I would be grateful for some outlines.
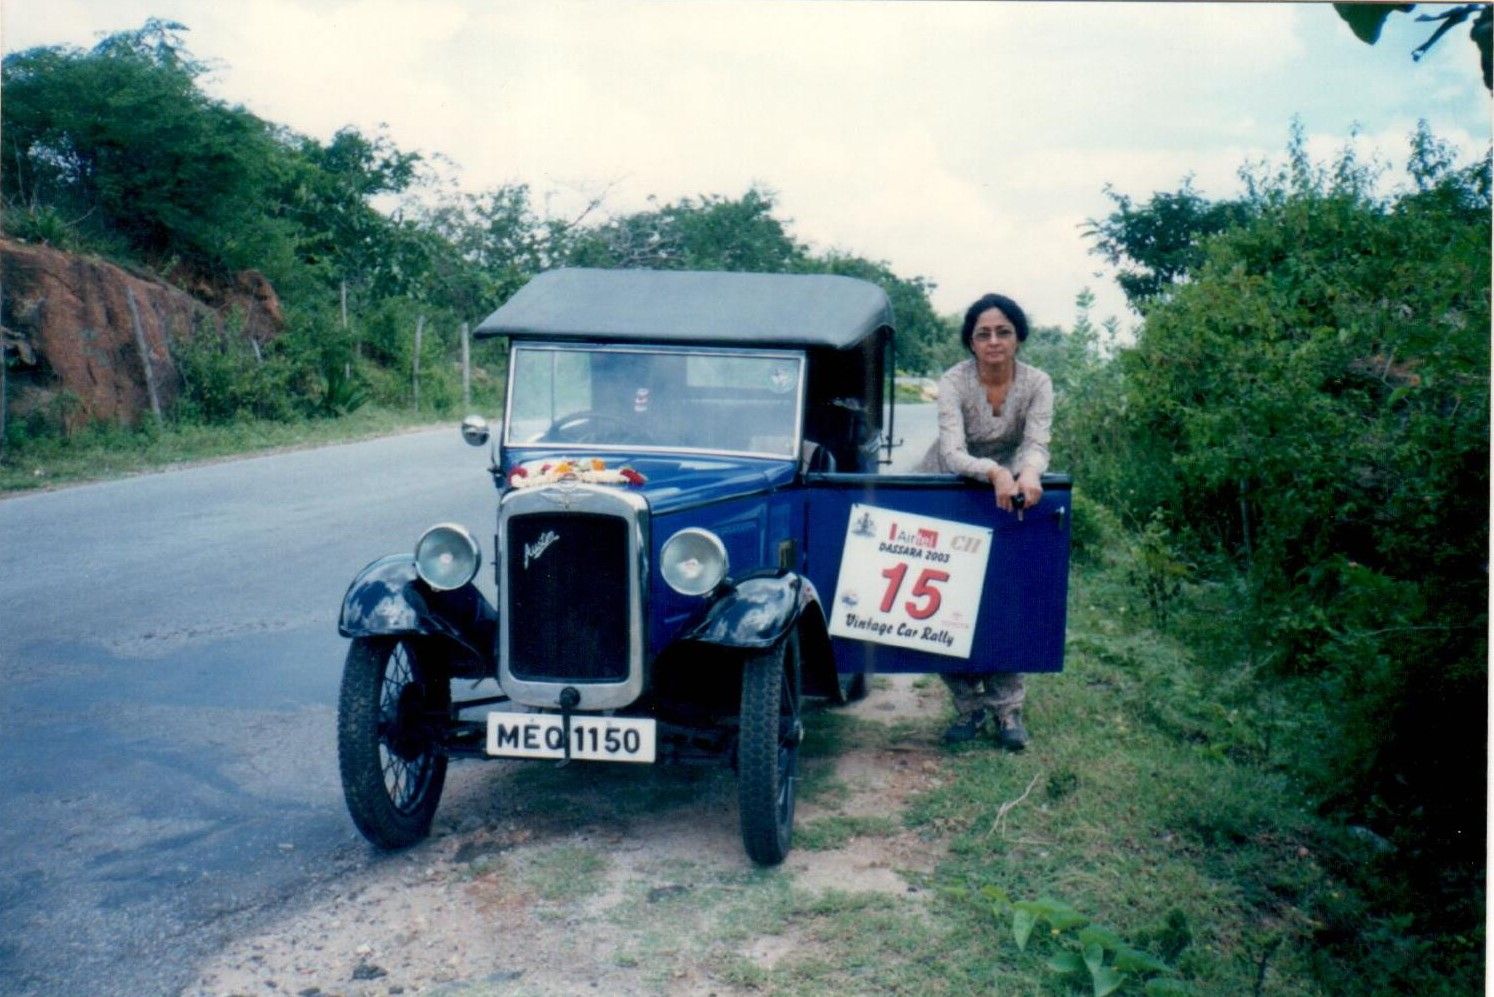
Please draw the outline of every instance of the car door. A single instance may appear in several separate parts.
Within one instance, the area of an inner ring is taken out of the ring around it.
[[[1018,515],[997,509],[990,489],[951,475],[813,473],[805,476],[806,572],[818,590],[828,621],[839,672],[1050,672],[1062,669],[1070,540],[1071,482],[1067,475],[1046,475],[1042,502]]]

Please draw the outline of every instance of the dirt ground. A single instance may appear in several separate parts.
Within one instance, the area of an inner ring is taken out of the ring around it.
[[[430,840],[353,875],[316,903],[288,912],[268,930],[242,939],[203,965],[188,995],[368,995],[609,994],[749,992],[742,977],[803,949],[791,921],[774,915],[774,905],[790,893],[867,892],[895,895],[922,906],[918,875],[933,870],[941,845],[904,828],[899,817],[911,795],[938,782],[941,754],[936,741],[948,700],[939,682],[897,676],[878,679],[869,697],[847,709],[819,711],[809,719],[845,731],[831,750],[805,761],[796,826],[801,842],[819,827],[850,828],[850,839],[796,847],[779,871],[754,870],[740,846],[734,777],[727,767],[627,766],[495,762],[454,764]]]

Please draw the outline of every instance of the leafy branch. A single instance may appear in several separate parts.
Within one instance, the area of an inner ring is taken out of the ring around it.
[[[1440,9],[1439,13],[1418,15],[1415,19],[1418,23],[1440,22],[1431,36],[1411,53],[1413,61],[1418,61],[1451,29],[1473,18],[1469,39],[1478,47],[1483,79],[1487,88],[1494,90],[1494,67],[1491,63],[1491,30],[1494,26],[1494,8],[1485,3],[1469,3]],[[1334,3],[1335,10],[1360,40],[1372,46],[1377,43],[1386,20],[1393,12],[1410,13],[1417,4],[1351,3]]]
[[[1148,951],[1131,945],[1113,931],[1093,923],[1069,904],[1050,898],[1012,901],[1004,890],[987,884],[981,892],[991,903],[992,914],[1000,920],[1009,918],[1012,936],[1019,950],[1026,952],[1035,937],[1043,939],[1052,950],[1046,963],[1049,970],[1063,977],[1088,978],[1094,997],[1107,997],[1133,982],[1141,984],[1141,992],[1151,997],[1193,993],[1186,983],[1170,975],[1174,970],[1167,962]],[[1179,952],[1187,943],[1185,930],[1184,940],[1174,948]],[[1036,930],[1045,924],[1047,932]]]

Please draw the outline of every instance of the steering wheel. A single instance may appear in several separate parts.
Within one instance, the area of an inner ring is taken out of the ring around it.
[[[556,419],[543,434],[542,440],[548,442],[597,443],[616,443],[619,437],[629,443],[653,443],[652,437],[634,422],[621,417],[593,410],[580,410]]]

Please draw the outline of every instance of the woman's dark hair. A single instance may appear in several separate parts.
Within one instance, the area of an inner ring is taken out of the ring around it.
[[[1016,302],[1004,295],[993,293],[986,293],[968,308],[963,321],[961,332],[962,343],[967,351],[972,351],[972,337],[975,324],[979,316],[984,312],[993,308],[999,309],[1013,325],[1019,342],[1024,342],[1028,336],[1028,323],[1024,312]]]

